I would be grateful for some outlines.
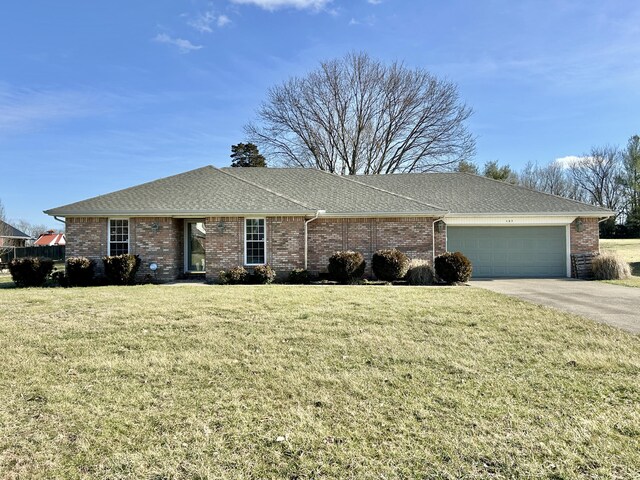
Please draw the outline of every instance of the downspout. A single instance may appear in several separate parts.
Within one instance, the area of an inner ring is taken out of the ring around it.
[[[65,224],[65,228],[66,226],[66,220],[62,220],[56,216],[53,216],[53,218],[57,221],[61,222],[61,223]]]
[[[310,219],[305,221],[304,226],[304,269],[307,270],[308,266],[308,224],[313,221],[317,220],[320,215],[327,212],[324,210],[317,210],[315,216]]]

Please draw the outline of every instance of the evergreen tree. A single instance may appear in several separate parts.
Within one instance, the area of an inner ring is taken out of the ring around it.
[[[240,143],[231,147],[232,154],[230,156],[232,159],[231,167],[267,167],[265,156],[261,155],[256,145],[252,143]]]

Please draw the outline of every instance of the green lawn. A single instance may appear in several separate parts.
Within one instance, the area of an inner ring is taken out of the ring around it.
[[[640,239],[601,239],[600,244],[601,250],[614,252],[618,254],[626,261],[630,264],[632,271],[632,278],[625,280],[609,281],[606,283],[612,283],[636,287],[640,287]]]
[[[471,287],[449,287],[150,286],[77,289],[3,289],[0,299],[0,478],[204,479],[211,478],[633,478],[640,470],[640,337],[583,319]]]

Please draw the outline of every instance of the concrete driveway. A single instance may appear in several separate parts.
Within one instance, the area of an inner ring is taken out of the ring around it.
[[[483,288],[496,292],[526,300],[538,304],[553,307],[568,312],[580,315],[638,334],[640,333],[640,288],[619,286],[597,282],[564,278],[562,279],[477,279],[470,282],[473,287]]]

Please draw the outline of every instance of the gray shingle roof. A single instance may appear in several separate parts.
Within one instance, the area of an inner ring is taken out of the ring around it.
[[[69,216],[116,215],[170,215],[175,216],[271,214],[276,215],[310,215],[319,210],[325,210],[327,215],[342,216],[392,215],[494,214],[574,214],[607,216],[611,212],[593,206],[472,175],[456,173],[405,174],[344,177],[312,169],[248,168],[216,168],[208,166],[198,169],[45,211],[51,215]]]
[[[27,239],[32,238],[27,234],[23,232],[11,225],[1,220],[0,221],[0,237],[10,238]]]
[[[314,169],[292,168],[236,168],[228,167],[221,169],[235,176],[258,184],[267,186],[291,198],[295,198],[316,210],[323,210],[332,215],[355,215],[364,213],[375,214],[418,214],[427,212],[441,214],[445,213],[444,209],[435,206],[424,200],[416,200],[396,192],[385,191],[377,187],[365,185],[351,178],[332,174]]]
[[[125,189],[45,211],[46,214],[63,216],[82,215],[184,215],[267,213],[306,214],[312,212],[311,208],[280,195],[250,184],[211,166],[201,168]]]
[[[584,203],[495,180],[480,176],[465,173],[449,172],[447,173],[426,173],[356,176],[356,180],[365,184],[400,192],[418,200],[427,200],[444,208],[453,214],[572,214],[610,216],[612,211]]]

